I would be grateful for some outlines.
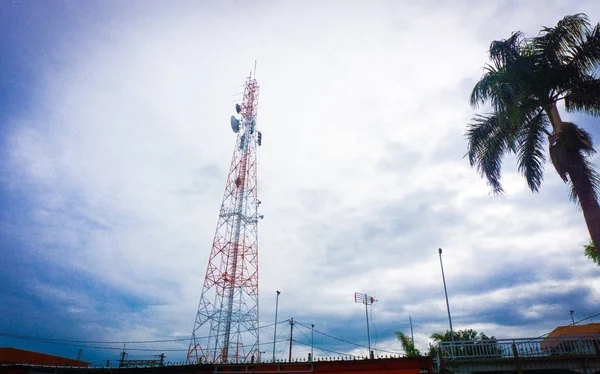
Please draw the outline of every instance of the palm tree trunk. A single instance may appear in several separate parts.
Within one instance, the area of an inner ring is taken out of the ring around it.
[[[584,160],[582,155],[578,154],[572,158],[569,167],[569,175],[574,188],[580,203],[589,233],[599,256],[600,256],[600,207],[596,199],[593,186],[585,170]]]
[[[561,132],[562,128],[562,120],[559,113],[555,102],[554,104],[549,105],[544,108],[547,115],[549,119],[555,134],[557,135]]]
[[[571,158],[568,173],[580,203],[589,233],[599,256],[600,256],[600,207],[595,197],[593,185],[585,171],[585,164],[581,154],[578,154]],[[553,128],[554,134],[550,137],[550,141],[556,140],[562,129],[563,123],[555,103],[544,108]]]

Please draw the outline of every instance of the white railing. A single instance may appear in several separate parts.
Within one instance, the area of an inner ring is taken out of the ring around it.
[[[600,354],[600,334],[592,335],[574,335],[559,337],[508,339],[482,340],[467,341],[443,342],[439,343],[438,347],[444,359],[502,358],[514,358],[562,356],[567,355],[593,355]]]

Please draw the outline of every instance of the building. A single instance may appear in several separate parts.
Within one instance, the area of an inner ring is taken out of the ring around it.
[[[581,351],[581,353],[594,353],[596,348],[593,346],[598,344],[597,340],[600,335],[600,323],[590,323],[588,324],[558,326],[541,341],[540,346],[542,350],[552,353],[561,353],[577,351]],[[582,339],[590,344],[581,344]],[[589,338],[597,338],[591,340]]]

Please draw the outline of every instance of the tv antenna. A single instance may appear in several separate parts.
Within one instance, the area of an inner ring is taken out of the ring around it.
[[[368,354],[370,358],[372,352],[371,349],[370,336],[369,325],[368,310],[368,306],[373,304],[374,302],[378,301],[372,296],[370,296],[365,293],[361,293],[355,292],[354,297],[355,303],[361,303],[365,305],[366,318],[366,322],[368,341],[368,347],[369,351]]]

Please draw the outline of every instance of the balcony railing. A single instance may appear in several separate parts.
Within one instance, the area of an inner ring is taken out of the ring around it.
[[[562,356],[571,355],[598,355],[600,358],[600,334],[593,335],[584,335],[578,336],[574,335],[559,337],[508,339],[484,340],[445,342],[441,342],[438,347],[444,360],[480,359],[491,358],[524,358]]]

